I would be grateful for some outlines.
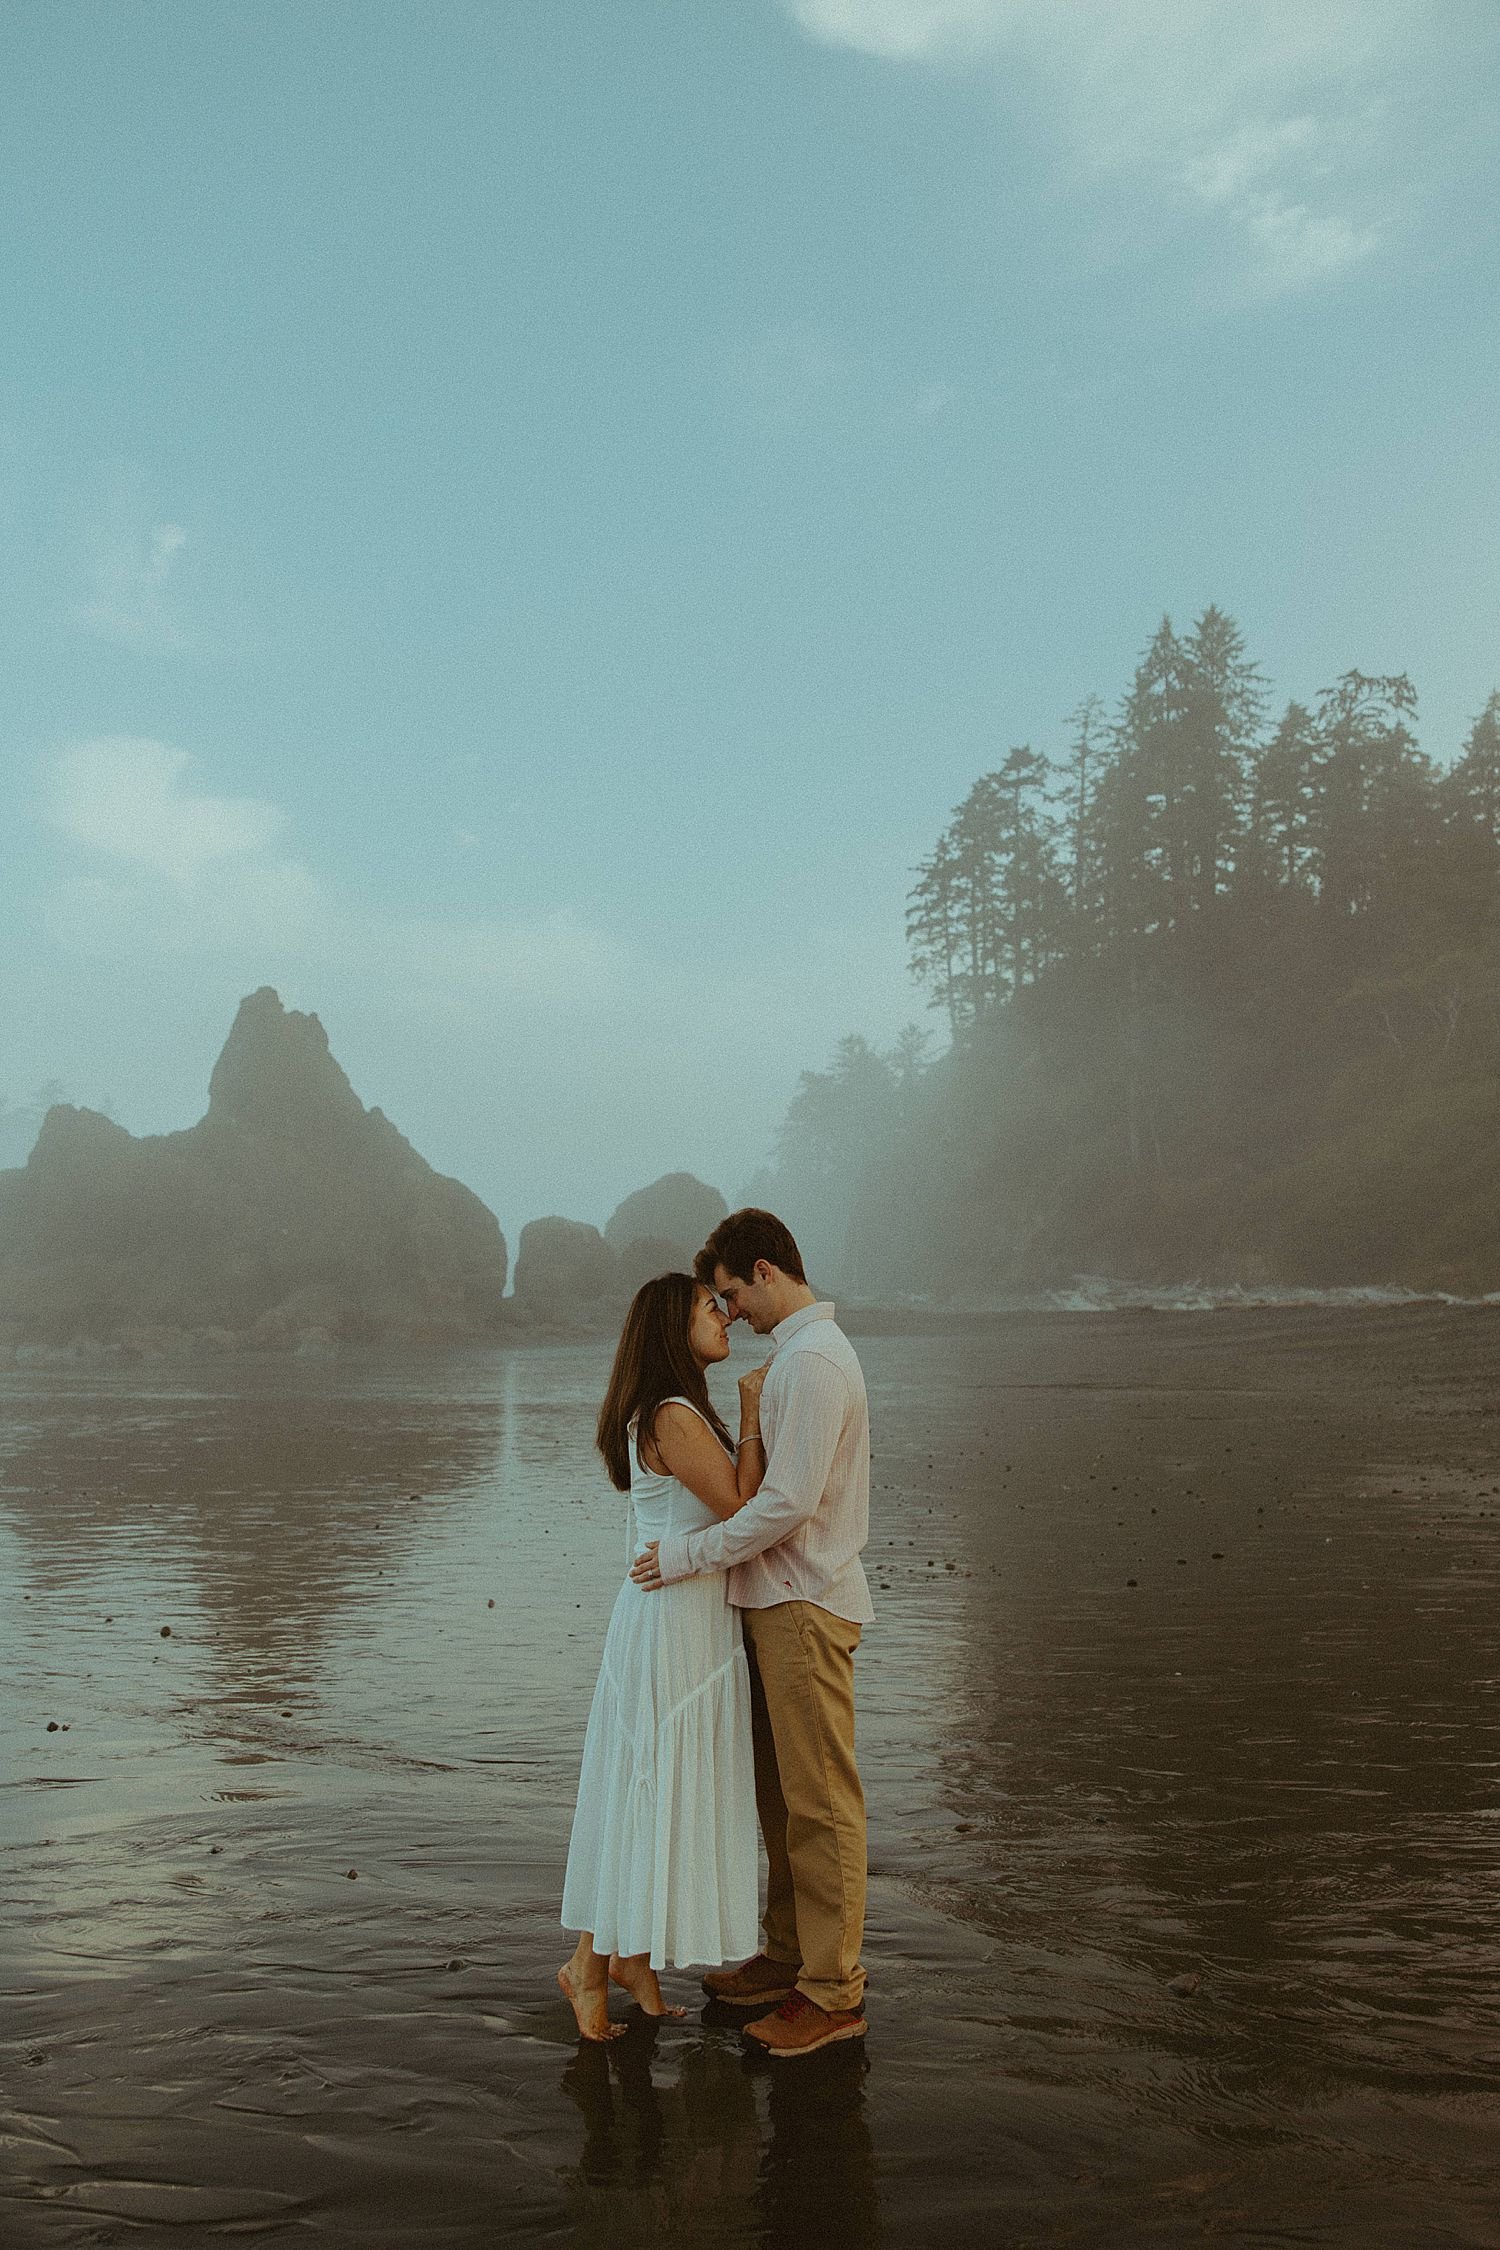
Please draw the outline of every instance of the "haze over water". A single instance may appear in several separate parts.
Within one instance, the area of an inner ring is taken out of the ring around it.
[[[625,1527],[589,1448],[604,1342],[431,1362],[5,1375],[0,1626],[20,1686],[1,1720],[6,2245],[233,2240],[289,2244],[850,2243],[1493,2245],[1499,2184],[1494,1918],[1500,1731],[1490,1676],[1500,1501],[1488,1383],[1495,1316],[1478,1310],[1290,1310],[1012,1318],[941,1336],[864,1336],[877,1450],[870,1571],[879,1613],[859,1659],[861,1754],[871,1811],[870,2037],[792,2067],[745,2064],[735,2029],[697,2011],[599,2052],[579,2048],[551,1980],[563,1943],[555,1918],[577,1756]]]
[[[1498,9],[1483,0],[736,0],[730,5],[14,0],[0,14],[0,590],[11,625],[0,787],[0,2250],[243,2242],[304,2250],[636,2245],[1500,2250],[1496,1347],[1500,1261],[1500,684],[1495,671]],[[869,2037],[772,2074],[710,2010],[581,2049],[553,1982],[572,1788],[625,1526],[590,1446],[613,1320],[643,1268],[589,1230],[682,1170],[789,1220],[814,1274],[864,1301],[877,1465],[859,1712],[872,1852]],[[320,1067],[234,1069],[203,1117],[213,1063],[244,1001]],[[476,1338],[449,1359],[365,1348],[400,1333]]]
[[[911,876],[972,784],[1020,743],[1060,760],[1081,698],[1118,695],[1164,610],[1183,628],[1211,602],[1238,621],[1278,700],[1309,700],[1351,666],[1416,681],[1424,749],[1450,764],[1495,681],[1495,106],[1500,20],[1487,0],[1108,0],[745,0],[714,7],[260,0],[250,9],[150,0],[125,8],[14,0],[0,23],[0,272],[10,316],[0,418],[0,583],[12,625],[0,778],[7,857],[0,1162],[22,1163],[56,1087],[141,1135],[189,1127],[237,1002],[263,984],[322,1019],[361,1096],[494,1209],[509,1236],[548,1211],[600,1224],[624,1194],[682,1167],[740,1199],[799,1084],[851,1032],[883,1049],[922,1008],[902,937]]]

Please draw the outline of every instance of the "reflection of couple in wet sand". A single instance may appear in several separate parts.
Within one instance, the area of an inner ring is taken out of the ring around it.
[[[771,1213],[747,1209],[721,1222],[695,1260],[695,1275],[667,1273],[643,1285],[628,1311],[598,1425],[598,1443],[614,1485],[629,1493],[635,1545],[644,1543],[614,1605],[588,1727],[562,1902],[562,1924],[582,1935],[558,1978],[586,2040],[611,2040],[625,2027],[608,2018],[609,1985],[627,1991],[649,2017],[682,2013],[661,2000],[659,1970],[700,1965],[709,1997],[749,2012],[745,2035],[774,2057],[796,2056],[864,2035],[865,1808],[854,1753],[853,1655],[873,1609],[859,1556],[868,1534],[869,1448],[866,1393],[857,1357],[826,1304],[814,1299],[793,1236]],[[704,1370],[729,1355],[728,1327],[741,1317],[772,1343],[771,1359],[740,1381],[740,1440],[733,1444],[709,1397]],[[769,1867],[763,1946],[757,1951],[757,1812]]]
[[[568,2187],[577,2242],[726,2242],[752,2239],[765,2250],[803,2250],[822,2236],[844,2250],[868,2250],[880,2237],[878,2189],[865,2100],[867,2058],[860,2044],[837,2046],[809,2073],[749,2069],[715,2037],[676,2039],[665,2053],[656,2043],[656,2024],[646,2023],[616,2045],[580,2041],[562,2073],[562,2086],[582,2116],[585,2141]]]

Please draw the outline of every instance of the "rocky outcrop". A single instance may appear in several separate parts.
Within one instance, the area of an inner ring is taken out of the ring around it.
[[[627,1300],[646,1280],[669,1270],[691,1270],[691,1258],[685,1255],[680,1244],[660,1237],[634,1237],[617,1256],[616,1263],[622,1300]]]
[[[621,1293],[618,1260],[596,1227],[552,1215],[524,1225],[519,1239],[515,1277],[514,1311],[525,1321],[556,1325],[593,1325],[616,1314]]]
[[[379,1109],[366,1109],[333,1057],[318,1017],[285,1010],[275,992],[265,987],[244,1001],[211,1078],[208,1113],[186,1132],[137,1140],[97,1113],[62,1105],[50,1110],[26,1167],[0,1174],[0,1336],[13,1344],[132,1343],[144,1349],[192,1341],[317,1351],[360,1339],[447,1340],[490,1333],[499,1321],[507,1267],[505,1240],[493,1215],[466,1187],[433,1171]]]
[[[650,1274],[669,1268],[691,1270],[692,1260],[710,1232],[727,1215],[728,1207],[721,1194],[689,1173],[672,1173],[624,1198],[603,1230],[605,1239],[635,1276],[632,1287]]]
[[[615,1323],[640,1283],[665,1270],[690,1270],[694,1254],[727,1208],[720,1193],[688,1174],[675,1172],[624,1199],[602,1233],[591,1225],[552,1216],[524,1226],[518,1246],[511,1317],[520,1324],[588,1328]]]

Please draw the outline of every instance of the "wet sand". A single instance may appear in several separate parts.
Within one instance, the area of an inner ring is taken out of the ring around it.
[[[584,1720],[624,1527],[588,1443],[607,1345],[572,1345],[432,1364],[8,1374],[0,1455],[0,1645],[9,1686],[0,1718],[0,2243],[387,2245],[734,2243],[1432,2246],[1500,2244],[1500,1727],[1495,1654],[1500,1551],[1500,1314],[1431,1308],[1015,1317],[948,1334],[863,1339],[877,1437],[871,1571],[880,1615],[860,1657],[861,1750],[871,1808],[870,2037],[792,2065],[744,2059],[734,2026],[700,2010],[597,2051],[579,2047],[551,1979],[566,1946],[554,1918]]]

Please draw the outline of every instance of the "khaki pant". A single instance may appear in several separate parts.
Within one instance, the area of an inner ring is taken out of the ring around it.
[[[770,1959],[799,1966],[798,1987],[811,2001],[828,2010],[858,2007],[866,1979],[859,1957],[863,1934],[867,1865],[864,1799],[855,1760],[853,1660],[862,1629],[806,1601],[741,1611],[750,1673],[757,1807],[769,1864],[764,1950]]]

